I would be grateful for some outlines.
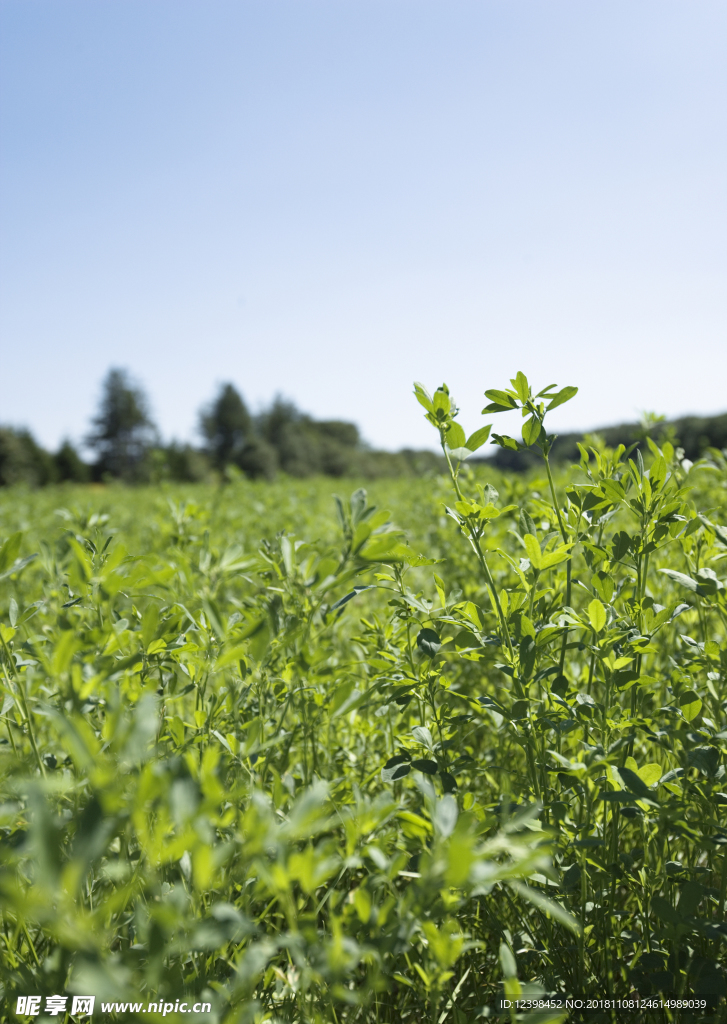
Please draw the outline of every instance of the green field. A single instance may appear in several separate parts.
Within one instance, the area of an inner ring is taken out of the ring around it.
[[[3,1005],[10,1020],[19,996],[93,994],[99,1003],[159,1003],[159,1010],[117,1012],[124,1019],[229,1022],[463,1022],[516,1017],[495,1009],[497,999],[581,996],[706,1002],[697,1012],[674,1008],[594,1013],[588,1020],[724,1020],[727,862],[725,569],[727,464],[716,450],[691,467],[670,442],[633,451],[600,448],[550,482],[547,463],[528,476],[506,476],[458,462],[467,438],[453,423],[449,397],[441,390],[426,401],[449,446],[454,476],[375,482],[364,492],[353,483],[325,479],[157,488],[87,487],[0,491],[0,622],[3,696],[0,742],[3,788],[0,880]],[[538,403],[516,378],[514,394],[535,410],[524,426],[526,443],[547,448]],[[211,1004],[210,1013],[164,1010],[185,1002]],[[531,1021],[565,1020],[565,1009],[527,1015]]]

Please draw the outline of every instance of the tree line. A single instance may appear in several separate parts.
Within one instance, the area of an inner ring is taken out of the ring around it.
[[[695,461],[709,448],[727,450],[727,413],[708,417],[687,416],[671,420],[647,412],[639,423],[626,423],[603,428],[590,434],[576,433],[567,433],[557,437],[550,456],[551,461],[563,463],[574,463],[580,460],[579,444],[613,448],[623,443],[627,448],[633,444],[644,449],[647,435],[659,443],[669,440],[675,447],[683,450],[685,458]],[[505,471],[525,472],[538,464],[538,456],[529,450],[518,451],[496,447],[491,457],[492,464]]]
[[[26,428],[0,427],[0,485],[25,484],[33,487],[65,482],[103,482],[152,483],[167,480],[198,482],[214,479],[233,479],[240,474],[252,479],[272,479],[280,472],[296,477],[319,475],[366,478],[412,476],[442,469],[443,459],[433,452],[405,449],[398,452],[376,451],[364,443],[355,424],[337,420],[317,420],[296,408],[292,402],[279,398],[259,414],[253,416],[234,384],[222,384],[213,400],[201,410],[198,425],[201,445],[173,442],[164,445],[151,416],[148,397],[123,369],[110,369],[103,383],[101,399],[84,444],[92,456],[88,461],[68,439],[54,453],[44,449]]]
[[[151,483],[169,480],[188,482],[231,479],[240,474],[252,479],[273,479],[279,472],[296,477],[319,475],[364,478],[416,476],[445,469],[443,458],[433,451],[404,449],[398,452],[375,451],[364,442],[355,423],[337,420],[317,420],[296,408],[294,404],[279,397],[259,414],[253,416],[233,383],[222,384],[213,400],[199,414],[200,445],[175,442],[164,445],[151,416],[147,396],[124,369],[110,369],[103,383],[101,401],[84,444],[93,456],[87,461],[70,441],[64,441],[55,453],[42,448],[27,429],[0,426],[0,485],[24,484],[34,486],[65,482],[102,482],[118,480],[130,483]],[[643,444],[647,433],[656,439],[671,439],[693,461],[709,447],[727,449],[727,413],[710,417],[689,416],[667,422],[663,417],[647,416],[642,422],[607,427],[594,435],[570,433],[557,437],[550,459],[573,463],[579,460],[578,442],[617,445]],[[534,466],[532,453],[495,447],[486,461],[502,470],[521,472]]]

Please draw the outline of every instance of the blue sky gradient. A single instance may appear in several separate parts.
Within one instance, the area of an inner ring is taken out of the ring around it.
[[[122,0],[0,0],[0,421],[28,425],[46,445],[84,437],[108,367],[127,366],[147,390],[164,436],[194,439],[198,410],[221,381],[233,380],[254,410],[280,392],[317,417],[354,419],[377,447],[430,446],[434,441],[411,394],[411,380],[449,384],[463,409],[466,430],[479,426],[484,393],[523,369],[538,383],[578,384],[580,395],[553,415],[558,429],[583,428],[635,418],[644,408],[672,415],[725,410],[727,355],[727,5],[709,0],[617,0],[591,5],[578,0]]]

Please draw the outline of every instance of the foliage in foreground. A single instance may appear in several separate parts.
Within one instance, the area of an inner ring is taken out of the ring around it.
[[[576,389],[534,396],[521,373],[506,391],[489,392],[489,412],[523,410],[523,441],[495,434],[504,447],[540,450],[543,473],[529,480],[480,478],[465,461],[487,439],[487,428],[466,437],[447,389],[416,391],[442,441],[451,477],[380,488],[394,515],[374,509],[359,490],[330,519],[326,485],[239,485],[168,502],[152,492],[62,495],[72,507],[53,517],[54,494],[6,493],[0,506],[3,718],[0,898],[4,1002],[21,993],[96,992],[101,1000],[178,999],[184,992],[213,1003],[212,1021],[469,1021],[489,1015],[500,994],[697,995],[711,1001],[705,1020],[724,1011],[726,845],[724,777],[725,695],[724,499],[727,465],[719,453],[690,468],[668,442],[644,459],[620,449],[583,451],[580,469],[553,479],[544,414]]]

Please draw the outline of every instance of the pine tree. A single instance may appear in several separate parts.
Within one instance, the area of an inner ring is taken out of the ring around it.
[[[114,368],[110,369],[103,383],[102,397],[97,415],[92,421],[93,429],[87,440],[87,444],[97,455],[97,472],[126,480],[144,480],[148,453],[157,440],[157,431],[150,418],[147,399],[142,389],[133,384],[126,370]]]

